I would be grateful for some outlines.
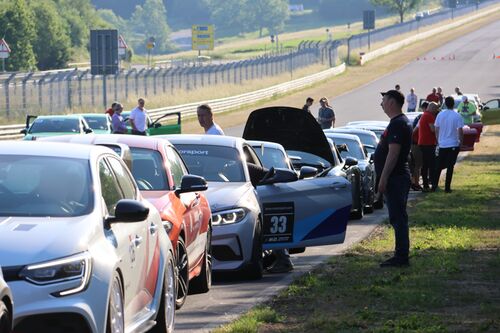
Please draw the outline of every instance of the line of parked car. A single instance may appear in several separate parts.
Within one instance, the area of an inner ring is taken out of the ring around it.
[[[265,271],[265,254],[267,250],[288,249],[292,253],[303,252],[308,247],[343,243],[349,218],[359,219],[384,205],[378,198],[372,155],[387,122],[353,122],[344,127],[323,131],[312,115],[292,107],[273,107],[253,111],[249,117],[242,137],[173,134],[149,136],[98,134],[97,130],[86,131],[87,126],[97,126],[100,115],[38,117],[29,125],[25,133],[31,142],[23,141],[0,142],[0,274],[0,333],[9,332],[12,326],[21,332],[173,332],[175,310],[181,308],[190,294],[209,292],[212,282],[212,272],[238,272],[245,279],[260,279]],[[84,130],[68,131],[58,125],[68,119]],[[180,133],[180,125],[167,131]]]

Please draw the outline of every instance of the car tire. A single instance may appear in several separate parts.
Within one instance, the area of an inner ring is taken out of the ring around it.
[[[115,273],[111,282],[112,283],[108,303],[108,310],[106,328],[106,333],[121,333],[125,332],[124,313],[124,299],[122,283],[119,275]]]
[[[177,277],[176,284],[176,309],[180,309],[184,304],[186,300],[188,294],[189,288],[189,265],[186,246],[183,238],[179,237],[177,244],[176,259],[176,273]]]
[[[176,283],[176,269],[173,255],[169,250],[166,261],[160,305],[156,319],[156,325],[151,329],[150,333],[172,333],[174,330],[175,317],[176,299],[176,291],[175,287]]]
[[[256,225],[253,241],[252,252],[252,256],[251,260],[249,264],[245,270],[245,276],[252,280],[257,280],[262,278],[263,276],[264,265],[263,260],[262,232],[262,228],[260,220],[257,220]]]
[[[0,300],[0,333],[7,333],[11,332],[12,326],[12,317],[9,310],[2,300]]]
[[[196,277],[190,281],[189,294],[196,294],[205,293],[209,291],[212,283],[212,263],[211,240],[211,228],[209,227],[207,234],[206,248],[204,254],[203,263],[200,274]]]

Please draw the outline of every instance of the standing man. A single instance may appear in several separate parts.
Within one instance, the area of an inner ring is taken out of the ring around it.
[[[320,104],[321,106],[318,113],[318,122],[321,126],[322,129],[328,129],[334,127],[335,127],[335,114],[333,110],[330,106],[327,98],[323,96],[320,100]]]
[[[117,103],[114,108],[114,110],[112,118],[112,122],[113,134],[126,134],[128,131],[127,127],[125,123],[121,114],[123,110],[123,105],[119,103]]]
[[[460,89],[461,88],[457,86],[455,89],[455,93],[460,96],[460,95],[464,95],[463,94]]]
[[[410,174],[408,162],[412,136],[412,127],[408,118],[403,114],[402,109],[404,102],[404,96],[399,92],[395,90],[390,90],[382,94],[383,97],[381,105],[383,110],[390,119],[390,122],[383,134],[375,152],[375,167],[378,180],[379,178],[378,189],[379,195],[384,195],[388,207],[390,224],[393,226],[395,233],[395,252],[394,256],[380,264],[381,267],[400,267],[409,265],[409,236],[408,217],[406,209],[408,196],[410,185]]]
[[[444,95],[441,87],[439,87],[441,86],[437,87],[437,94],[439,97],[439,101],[438,105],[439,107],[443,105],[444,99]]]
[[[442,168],[447,168],[445,184],[445,193],[451,193],[451,184],[454,167],[463,139],[463,127],[464,125],[462,117],[453,109],[454,103],[454,98],[450,96],[445,98],[445,103],[446,109],[442,110],[437,116],[435,122],[435,133],[439,149],[439,153],[437,159],[437,168],[433,182],[433,192],[437,189]]]
[[[432,92],[426,98],[426,99],[428,102],[432,102],[439,103],[439,95],[437,94],[437,90],[436,88],[432,88]]]
[[[462,117],[465,125],[469,125],[473,123],[474,121],[473,117],[476,113],[477,109],[475,104],[468,101],[468,97],[464,95],[462,97],[462,101],[458,106],[458,112]]]
[[[434,102],[430,102],[419,121],[418,145],[422,154],[422,168],[423,190],[427,193],[430,189],[430,185],[434,178],[436,161],[435,160],[436,138],[434,125],[436,116],[438,112],[439,108],[438,104]]]
[[[146,135],[147,125],[147,116],[145,107],[145,100],[142,98],[138,98],[138,106],[132,110],[129,119],[132,129],[132,134],[137,135]]]
[[[308,97],[307,96],[306,103],[303,107],[302,109],[305,111],[306,111],[311,114],[310,108],[312,105],[314,101],[314,99],[310,97]]]
[[[418,98],[416,94],[415,93],[415,89],[413,88],[410,89],[410,94],[408,94],[406,99],[407,105],[407,112],[415,112],[417,107]]]
[[[204,128],[205,134],[214,135],[225,135],[222,129],[219,125],[214,122],[212,109],[208,104],[204,104],[197,107],[197,115],[200,126]]]

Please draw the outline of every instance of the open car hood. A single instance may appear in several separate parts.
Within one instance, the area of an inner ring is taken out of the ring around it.
[[[320,126],[312,115],[300,109],[292,107],[282,107],[278,106],[259,109],[252,112],[247,120],[243,134],[243,138],[247,140],[255,140],[275,142],[280,144],[287,150],[293,150],[305,152],[318,156],[328,161],[333,165],[335,164],[334,158],[328,142]]]

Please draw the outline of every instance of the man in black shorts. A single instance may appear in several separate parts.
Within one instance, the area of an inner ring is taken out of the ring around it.
[[[395,90],[390,90],[382,94],[383,97],[381,105],[387,116],[391,119],[389,124],[385,130],[377,147],[375,153],[375,166],[378,182],[378,191],[379,195],[384,195],[388,209],[390,223],[393,227],[395,232],[395,252],[394,256],[380,264],[381,267],[395,267],[408,266],[409,262],[408,258],[409,252],[409,236],[408,217],[406,209],[408,194],[410,186],[410,172],[408,163],[412,137],[412,126],[408,118],[403,114],[402,109],[404,102],[404,96],[399,92]]]

